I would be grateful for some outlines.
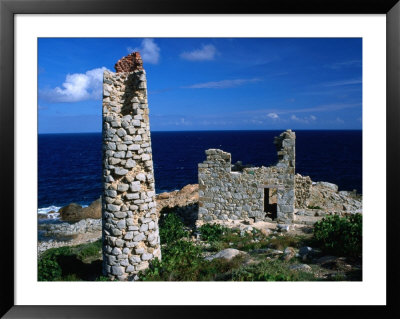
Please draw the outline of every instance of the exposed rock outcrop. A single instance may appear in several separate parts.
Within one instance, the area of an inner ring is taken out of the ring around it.
[[[159,212],[165,207],[176,207],[176,206],[180,207],[189,205],[198,202],[198,184],[190,184],[183,187],[180,191],[176,190],[171,192],[167,192],[161,193],[156,196],[157,206],[157,212]]]
[[[83,207],[75,203],[70,204],[61,208],[60,208],[59,212],[61,220],[69,222],[77,222],[83,219],[91,218],[92,219],[101,219],[101,197],[93,202],[87,207]]]
[[[170,208],[183,219],[186,225],[194,225],[194,224],[198,218],[198,202],[199,198],[198,189],[198,184],[190,184],[183,187],[180,191],[166,192],[156,195],[156,206],[158,215],[164,210]]]
[[[220,259],[231,260],[238,255],[241,255],[246,254],[246,253],[237,249],[229,248],[220,251],[216,254],[207,257],[204,259],[210,261],[214,259]]]
[[[320,210],[322,214],[327,213],[345,214],[350,213],[362,213],[362,197],[355,192],[343,191],[339,191],[338,185],[326,182],[313,182],[309,176],[301,176],[300,174],[296,174],[295,181],[296,179],[296,207],[298,210],[297,215],[307,215],[307,209]]]

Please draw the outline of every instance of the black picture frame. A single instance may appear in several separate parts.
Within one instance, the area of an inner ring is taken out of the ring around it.
[[[131,1],[117,0],[54,0],[50,1],[36,0],[0,0],[0,64],[0,109],[1,153],[0,160],[2,188],[1,193],[1,210],[2,226],[1,279],[1,302],[0,314],[6,318],[112,318],[139,317],[148,318],[181,317],[240,317],[262,315],[285,317],[319,316],[350,317],[365,315],[383,318],[400,317],[399,313],[397,288],[399,283],[399,277],[396,273],[396,260],[399,255],[399,239],[395,232],[399,222],[397,210],[397,183],[399,179],[398,164],[400,160],[398,136],[400,138],[400,63],[400,3],[396,0],[313,0],[233,1],[135,0]],[[45,14],[169,14],[304,14],[386,14],[387,30],[387,95],[386,142],[387,149],[386,158],[386,170],[387,182],[386,214],[387,218],[387,306],[288,306],[284,308],[276,306],[155,306],[27,306],[15,305],[14,274],[14,177],[15,172],[14,159],[14,133],[14,14]]]

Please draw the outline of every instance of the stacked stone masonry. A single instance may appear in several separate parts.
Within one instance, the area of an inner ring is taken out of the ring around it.
[[[198,219],[205,221],[210,221],[218,219],[225,220],[229,219],[233,220],[251,218],[258,220],[264,220],[271,218],[284,222],[292,222],[295,217],[294,213],[295,203],[295,133],[289,129],[275,138],[274,143],[277,149],[278,161],[275,166],[267,167],[248,167],[239,172],[231,170],[231,154],[218,149],[210,149],[206,151],[207,159],[202,163],[198,164],[199,198],[199,210]]]
[[[303,176],[299,174],[295,174],[295,207],[299,209],[303,209],[307,208],[307,202],[310,197],[311,193],[312,181],[310,177],[308,176]]]
[[[125,280],[135,279],[138,272],[147,268],[151,259],[156,258],[161,258],[160,242],[156,209],[154,177],[150,134],[146,74],[144,68],[128,68],[130,72],[104,72],[103,87],[103,208],[102,216],[103,220],[103,272],[112,279]]]

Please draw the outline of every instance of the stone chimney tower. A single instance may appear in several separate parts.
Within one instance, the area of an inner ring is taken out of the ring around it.
[[[139,52],[134,52],[119,60],[115,65],[116,73],[105,71],[103,81],[103,209],[102,213],[103,223],[103,273],[112,279],[125,280],[135,280],[139,271],[147,268],[151,259],[161,256],[158,222],[156,211],[155,190],[149,120],[149,116],[146,75]]]
[[[294,212],[295,206],[295,144],[296,136],[294,131],[293,133],[290,129],[285,131],[278,136],[274,140],[278,156],[278,162],[276,166],[280,171],[278,176],[279,184],[285,186],[282,188],[277,188],[277,218],[279,222],[290,223],[295,220],[295,216]]]

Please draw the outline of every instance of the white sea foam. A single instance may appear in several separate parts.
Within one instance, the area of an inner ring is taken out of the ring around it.
[[[59,219],[60,214],[58,212],[61,207],[52,205],[52,206],[40,208],[38,208],[38,214],[45,215],[47,219]],[[84,209],[84,207],[88,207],[90,205],[81,205]],[[51,212],[53,213],[50,213]]]
[[[38,210],[38,214],[47,214],[51,211],[59,212],[57,211],[62,207],[56,206],[48,206],[50,207],[39,208]]]

